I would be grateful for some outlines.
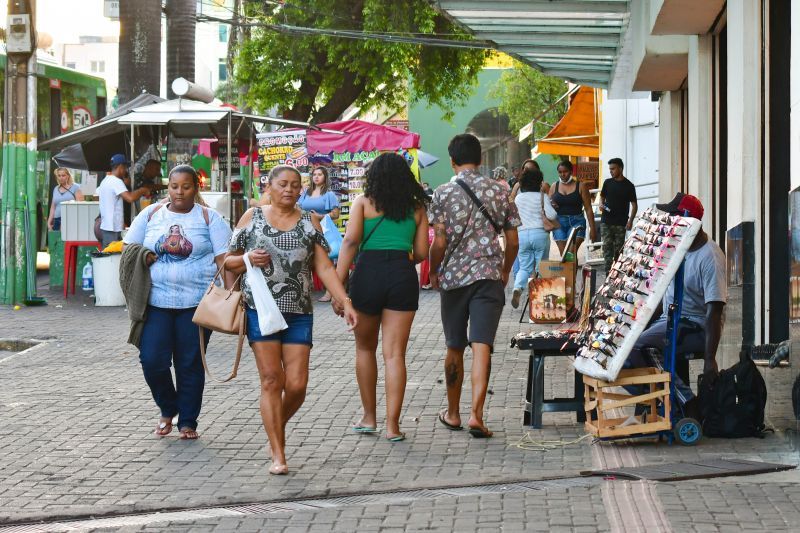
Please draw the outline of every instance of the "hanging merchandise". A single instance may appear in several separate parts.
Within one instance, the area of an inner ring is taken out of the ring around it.
[[[693,218],[670,215],[651,207],[639,217],[623,248],[594,299],[589,322],[576,336],[576,343],[580,345],[574,365],[578,371],[591,377],[607,381],[615,380],[631,350],[656,310],[660,310],[660,303],[701,226],[701,222]]]
[[[257,135],[260,178],[264,181],[270,169],[280,164],[292,165],[305,174],[309,174],[316,166],[325,166],[328,172],[330,190],[338,196],[341,214],[335,224],[343,231],[349,219],[349,211],[352,201],[363,192],[367,164],[384,152],[396,152],[405,158],[415,176],[419,177],[418,151],[420,144],[420,135],[397,128],[356,120],[318,124],[319,129],[299,130],[283,130],[278,132],[262,133]]]

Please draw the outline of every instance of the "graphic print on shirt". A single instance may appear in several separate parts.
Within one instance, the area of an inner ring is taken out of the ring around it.
[[[159,238],[155,247],[155,251],[159,258],[167,262],[179,262],[185,260],[191,255],[193,248],[193,244],[186,236],[183,227],[179,224],[174,224],[169,226],[167,233]]]

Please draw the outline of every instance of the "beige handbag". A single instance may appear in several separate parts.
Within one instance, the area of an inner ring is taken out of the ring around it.
[[[541,199],[541,212],[543,227],[544,231],[550,232],[561,227],[558,219],[552,220],[547,217],[544,205],[545,197],[545,193],[540,193]]]
[[[216,285],[215,281],[220,277],[222,270],[221,268],[214,277],[197,307],[192,320],[199,328],[200,346],[203,365],[208,376],[215,381],[222,383],[229,381],[237,375],[240,362],[246,326],[246,315],[241,290],[234,290],[241,279],[240,275],[229,290]],[[239,335],[236,356],[231,374],[226,379],[220,380],[214,377],[210,371],[206,361],[206,344],[203,328],[222,333]]]

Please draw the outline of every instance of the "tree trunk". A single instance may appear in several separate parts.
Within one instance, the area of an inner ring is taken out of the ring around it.
[[[195,58],[196,0],[167,0],[165,10],[166,14],[167,32],[166,58],[167,64],[167,88],[168,98],[176,97],[171,88],[172,81],[179,77],[195,82]]]
[[[120,104],[128,102],[142,92],[158,95],[160,91],[161,45],[161,0],[121,0],[119,5],[120,15],[119,72],[118,100]]]

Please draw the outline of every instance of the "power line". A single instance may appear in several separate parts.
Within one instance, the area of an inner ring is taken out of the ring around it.
[[[426,46],[468,49],[493,49],[497,46],[487,41],[462,41],[429,37],[418,37],[409,34],[386,32],[368,32],[360,30],[350,30],[304,27],[285,24],[274,24],[259,22],[255,23],[239,22],[229,19],[223,19],[199,14],[196,19],[201,22],[205,21],[226,23],[240,27],[263,28],[290,35],[314,35],[361,40],[376,40],[386,42],[410,44],[417,44]],[[435,34],[416,34],[420,35],[437,35]]]

